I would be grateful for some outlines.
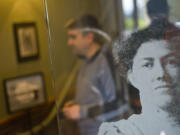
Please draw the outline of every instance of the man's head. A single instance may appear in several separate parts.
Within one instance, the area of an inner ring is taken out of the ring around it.
[[[146,7],[147,5],[147,12],[149,16],[151,19],[152,20],[162,18],[168,18],[169,14],[169,8],[167,0],[150,0],[148,1]]]
[[[101,29],[100,25],[98,21],[95,16],[89,15],[84,15],[82,16],[74,19],[68,22],[65,27],[68,29],[68,45],[72,47],[75,54],[81,57],[87,56],[86,55],[86,54],[91,47],[95,45],[102,45],[102,39],[100,35],[94,32],[93,31],[94,29],[99,30]],[[92,29],[92,32],[91,30]]]

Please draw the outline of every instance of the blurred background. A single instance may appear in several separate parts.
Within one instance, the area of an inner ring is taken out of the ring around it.
[[[67,31],[65,27],[66,22],[73,17],[77,17],[84,14],[91,14],[96,16],[102,25],[104,31],[108,33],[112,39],[116,39],[119,36],[124,35],[128,35],[133,32],[146,27],[150,24],[150,20],[147,14],[146,7],[147,0],[43,0],[0,0],[0,63],[1,61],[0,71],[0,135],[30,134],[37,135],[45,135],[60,134],[62,126],[59,113],[59,107],[63,106],[64,102],[72,98],[75,90],[75,78],[78,71],[78,63],[79,61],[67,45]],[[170,21],[178,25],[180,20],[180,0],[168,0],[170,11]],[[25,90],[27,91],[25,93],[16,91],[16,89]],[[23,44],[27,44],[27,46],[23,48]],[[36,79],[40,79],[37,81],[32,81]],[[13,90],[17,92],[11,93]],[[56,114],[56,109],[58,110]]]

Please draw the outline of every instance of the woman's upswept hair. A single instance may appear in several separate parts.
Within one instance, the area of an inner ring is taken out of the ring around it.
[[[166,27],[167,27],[168,23],[167,21],[162,19],[163,20],[158,20],[153,22],[148,28],[135,32],[134,33],[130,35],[130,37],[124,40],[117,39],[117,40],[113,42],[112,52],[113,54],[115,64],[118,68],[119,65],[123,65],[125,70],[125,73],[121,74],[122,75],[126,74],[127,71],[132,68],[132,65],[133,59],[137,52],[139,48],[142,44],[143,43],[147,42],[151,40],[157,40],[164,39],[166,31]]]

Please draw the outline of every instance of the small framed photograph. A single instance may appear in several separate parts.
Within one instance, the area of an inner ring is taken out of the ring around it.
[[[28,75],[12,78],[4,80],[4,85],[5,95],[7,103],[8,112],[10,112],[10,113],[22,110],[31,108],[42,104],[45,103],[46,99],[45,92],[45,88],[43,74],[41,73],[36,73],[34,74]]]
[[[36,24],[34,23],[22,23],[18,24],[14,24],[14,32],[16,44],[17,56],[19,62],[27,61],[28,60],[37,59],[39,57],[39,53],[38,38]]]

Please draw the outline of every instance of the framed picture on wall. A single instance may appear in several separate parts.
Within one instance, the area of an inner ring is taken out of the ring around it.
[[[14,31],[15,40],[16,44],[17,56],[19,62],[27,61],[28,60],[37,59],[39,57],[39,53],[38,38],[36,24],[34,23],[18,23],[20,24],[15,24],[13,25]]]
[[[22,110],[31,108],[42,104],[45,103],[46,99],[45,92],[45,87],[43,75],[42,73],[37,73],[33,74],[22,76],[17,77],[4,80],[4,85],[5,95],[7,103],[8,112],[10,112],[10,113]]]

